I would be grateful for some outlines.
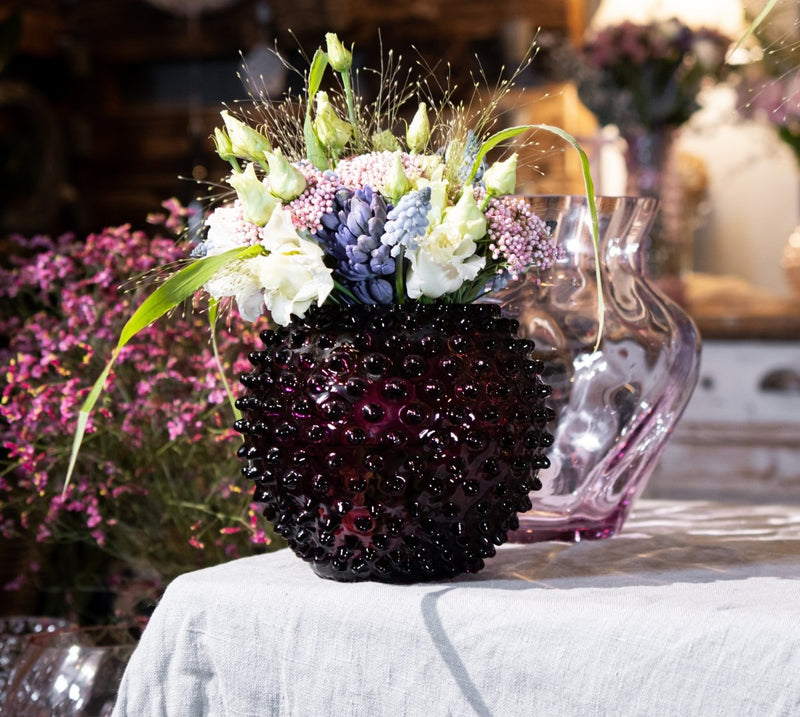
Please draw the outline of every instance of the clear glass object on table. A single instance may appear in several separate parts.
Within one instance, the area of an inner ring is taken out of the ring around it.
[[[22,654],[15,663],[7,690],[3,713],[20,717],[105,717],[111,714],[124,670],[137,644],[141,631],[138,626],[124,625],[87,628],[73,628],[32,636]]]
[[[534,509],[520,516],[520,529],[509,536],[515,542],[609,538],[621,528],[635,499],[641,493],[697,382],[700,346],[697,329],[684,311],[663,294],[646,278],[646,238],[657,209],[657,199],[638,197],[601,197],[597,199],[600,240],[598,250],[605,320],[600,332],[599,295],[589,207],[585,197],[575,196],[527,197],[531,208],[553,228],[553,239],[562,249],[562,257],[543,275],[512,285],[489,300],[501,303],[505,314],[520,320],[519,335],[535,340],[534,357],[546,362],[542,378],[554,389],[549,404],[556,412],[554,443],[547,454],[552,466],[538,473],[544,488],[530,494]]]
[[[36,635],[72,627],[74,623],[62,618],[22,615],[0,617],[0,714],[2,714],[7,690],[14,665],[23,652],[30,638]]]

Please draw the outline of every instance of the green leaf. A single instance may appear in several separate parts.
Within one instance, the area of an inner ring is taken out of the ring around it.
[[[308,79],[306,112],[303,129],[306,146],[306,158],[318,169],[322,171],[328,168],[328,160],[324,145],[320,141],[313,127],[311,116],[311,107],[313,100],[319,89],[328,61],[327,53],[319,49],[315,53],[309,70]]]
[[[405,248],[401,244],[399,254],[395,259],[395,287],[397,295],[398,304],[403,304],[405,301],[405,287],[404,283],[405,261]]]
[[[327,53],[318,48],[312,59],[308,77],[308,103],[310,104],[319,89],[324,72],[328,64],[328,58]]]
[[[595,270],[598,289],[598,333],[595,345],[595,351],[599,346],[604,327],[605,303],[603,293],[601,265],[599,254],[599,229],[595,190],[588,157],[583,149],[574,137],[559,127],[545,124],[531,124],[511,127],[500,131],[490,136],[481,146],[471,169],[468,182],[474,178],[483,159],[489,151],[498,145],[525,132],[533,130],[543,130],[556,135],[565,141],[576,150],[579,155],[587,200],[589,206],[591,221],[591,232],[595,256]]]
[[[255,256],[264,250],[259,244],[243,248],[235,248],[221,254],[211,256],[200,259],[187,266],[172,276],[160,286],[147,298],[123,327],[117,346],[121,349],[135,335],[172,309],[190,297],[208,281],[223,267],[233,261]]]
[[[62,494],[65,495],[72,476],[91,412],[100,395],[107,380],[111,370],[119,355],[120,351],[118,346],[114,350],[103,371],[94,384],[90,392],[79,411],[77,424],[73,440],[68,467]]]
[[[328,168],[328,161],[324,146],[318,138],[314,130],[310,114],[307,114],[304,123],[304,136],[306,144],[306,158],[318,169],[322,171]]]
[[[191,296],[207,282],[222,267],[236,260],[255,256],[265,250],[259,244],[247,247],[232,249],[221,254],[199,259],[176,273],[155,290],[142,304],[124,326],[117,344],[103,371],[93,385],[78,414],[78,421],[73,441],[63,492],[66,493],[74,470],[89,418],[94,407],[101,394],[112,368],[118,357],[121,350],[135,335]]]
[[[544,126],[534,125],[524,125],[511,127],[500,131],[492,135],[481,145],[471,168],[467,183],[472,182],[477,173],[484,158],[494,147],[523,133]]]

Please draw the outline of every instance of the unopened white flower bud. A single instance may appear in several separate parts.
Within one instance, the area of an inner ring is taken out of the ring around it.
[[[409,148],[412,152],[421,153],[425,148],[430,137],[431,130],[427,112],[426,104],[421,102],[411,122],[408,126],[406,134],[406,140]]]
[[[272,149],[268,138],[248,125],[229,114],[227,110],[223,110],[221,114],[230,142],[230,150],[237,157],[256,162],[262,162],[266,160],[266,153]]]
[[[352,65],[352,53],[346,49],[340,41],[335,33],[326,33],[325,38],[326,38],[327,52],[329,63],[334,70],[341,73],[348,72]]]
[[[325,92],[318,92],[316,96],[316,117],[314,121],[314,129],[321,143],[333,152],[337,153],[344,149],[352,134],[352,128],[350,124],[338,117]]]
[[[396,152],[393,156],[393,160],[385,178],[385,182],[382,189],[382,193],[396,203],[402,195],[408,191],[409,187],[409,181],[404,169],[400,153]]]
[[[518,155],[515,153],[506,160],[494,162],[485,172],[483,176],[483,180],[488,194],[492,196],[498,196],[512,194],[516,188],[516,176]]]
[[[237,196],[242,205],[245,220],[259,226],[264,226],[269,220],[273,212],[281,203],[280,199],[273,195],[262,181],[257,176],[252,162],[244,172],[235,172],[227,181],[236,191]]]
[[[269,167],[269,184],[270,192],[285,202],[289,202],[298,197],[306,188],[307,184],[304,175],[286,159],[280,152],[267,154],[267,159]]]

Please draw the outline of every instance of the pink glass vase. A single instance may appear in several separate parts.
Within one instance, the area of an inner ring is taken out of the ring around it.
[[[641,493],[697,382],[700,346],[698,333],[691,319],[648,280],[645,273],[645,239],[658,205],[654,198],[597,198],[600,235],[599,253],[605,325],[600,329],[595,253],[590,232],[590,212],[584,196],[529,197],[530,207],[553,228],[553,240],[563,249],[563,257],[544,275],[510,287],[490,300],[501,303],[505,314],[520,321],[519,335],[535,341],[534,357],[544,361],[543,380],[554,389],[548,403],[558,415],[554,442],[547,455],[552,465],[538,474],[544,487],[530,496],[534,507],[520,516],[520,528],[510,538],[522,542],[554,539],[574,541],[609,537],[620,530],[636,497]]]

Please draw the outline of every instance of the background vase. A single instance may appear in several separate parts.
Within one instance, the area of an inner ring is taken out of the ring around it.
[[[599,294],[588,204],[584,197],[528,197],[531,209],[553,227],[553,238],[562,251],[562,257],[544,276],[510,287],[490,300],[501,303],[504,313],[520,320],[520,335],[535,340],[534,356],[544,361],[543,379],[554,389],[549,401],[558,416],[553,446],[546,453],[552,465],[539,473],[544,488],[531,496],[533,509],[520,517],[521,528],[511,538],[519,541],[572,540],[609,537],[620,529],[636,497],[640,494],[697,382],[700,345],[697,331],[689,316],[651,284],[644,271],[645,238],[658,204],[650,198],[598,198],[602,292],[605,303],[604,324],[597,349]]]
[[[626,148],[625,159],[627,174],[627,193],[631,196],[658,199],[659,205],[649,231],[645,265],[647,273],[653,278],[667,280],[673,277],[678,277],[693,267],[693,240],[695,207],[698,203],[698,199],[686,195],[695,192],[690,187],[698,183],[695,179],[683,180],[683,175],[689,174],[696,178],[698,170],[685,166],[681,168],[680,156],[676,151],[676,128],[666,128],[651,130],[641,129],[631,130],[625,135]],[[705,179],[700,179],[701,191],[705,190]],[[688,157],[683,155],[683,165],[687,163]],[[698,173],[703,174],[701,167]]]

